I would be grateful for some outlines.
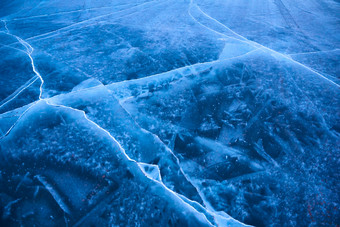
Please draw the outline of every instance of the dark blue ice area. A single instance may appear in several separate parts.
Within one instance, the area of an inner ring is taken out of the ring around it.
[[[340,2],[335,0],[256,0],[122,0],[118,1],[98,0],[41,1],[1,0],[0,8],[0,226],[262,226],[336,226],[340,224],[339,203],[340,81]]]

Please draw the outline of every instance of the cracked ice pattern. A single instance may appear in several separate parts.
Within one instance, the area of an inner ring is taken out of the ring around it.
[[[0,2],[0,86],[0,226],[196,226],[279,226],[330,226],[339,224],[339,69],[340,53],[339,16],[340,4],[335,0],[309,1],[275,0],[246,1],[218,0],[199,0],[175,1],[171,0],[95,1],[76,0],[70,1],[9,1],[5,0]]]

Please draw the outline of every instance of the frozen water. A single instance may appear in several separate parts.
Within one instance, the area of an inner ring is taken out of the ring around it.
[[[41,1],[1,0],[0,8],[0,226],[247,226],[334,226],[339,224],[339,153],[340,129],[339,102],[340,32],[339,20],[340,2],[333,0],[304,1],[280,0],[237,1],[227,0],[128,0],[112,1],[105,0]]]

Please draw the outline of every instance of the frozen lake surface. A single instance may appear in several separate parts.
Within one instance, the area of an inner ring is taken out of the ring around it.
[[[0,226],[263,226],[335,226],[340,224],[339,204],[340,176],[340,92],[340,2],[336,0],[147,0],[71,0],[67,1],[59,0],[0,0]]]

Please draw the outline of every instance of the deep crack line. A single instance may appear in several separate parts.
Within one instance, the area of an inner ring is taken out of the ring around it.
[[[44,81],[42,77],[38,71],[37,70],[35,66],[34,60],[32,56],[34,49],[31,45],[19,37],[13,34],[11,34],[7,26],[7,24],[5,20],[2,20],[2,22],[3,22],[8,35],[15,37],[25,48],[27,50],[25,51],[28,56],[30,59],[33,72],[38,76],[41,81],[39,96],[39,100],[43,99],[42,98],[42,94],[43,90],[42,87],[44,83]]]
[[[34,73],[38,76],[41,81],[39,97],[39,100],[43,99],[42,98],[43,87],[44,81],[42,77],[38,71],[37,70],[35,66],[34,61],[32,55],[32,54],[34,50],[29,44],[19,37],[17,37],[18,41],[23,45],[26,47],[27,44],[27,54],[31,61],[32,69]],[[31,51],[28,50],[30,49]]]

